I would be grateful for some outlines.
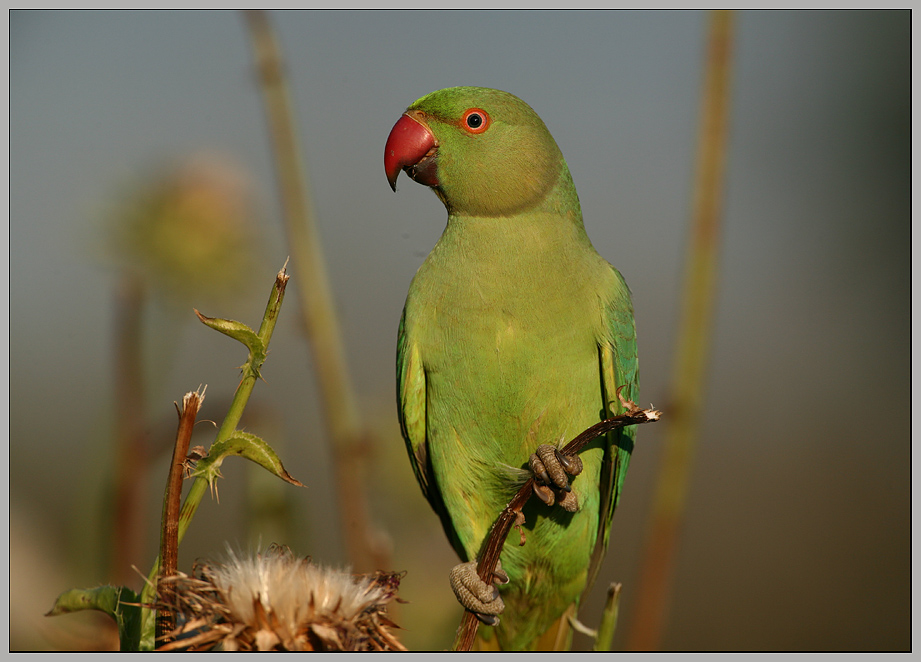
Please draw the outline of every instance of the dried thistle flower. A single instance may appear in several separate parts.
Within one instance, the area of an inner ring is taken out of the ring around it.
[[[387,605],[395,596],[402,574],[378,572],[372,575],[352,575],[344,571],[316,565],[307,558],[297,558],[286,548],[273,546],[267,553],[244,557],[230,552],[228,562],[221,564],[197,564],[191,577],[181,573],[166,580],[158,608],[176,611],[179,626],[165,637],[158,650],[293,651],[375,651],[406,650],[389,630],[397,627],[387,616]]]

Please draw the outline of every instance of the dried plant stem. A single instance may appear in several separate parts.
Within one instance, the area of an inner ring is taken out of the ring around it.
[[[299,143],[278,44],[264,11],[245,11],[252,38],[271,139],[286,230],[299,291],[301,308],[319,384],[325,417],[332,443],[335,478],[346,549],[350,564],[357,572],[390,566],[384,559],[375,558],[363,481],[363,459],[367,445],[349,375],[337,317],[307,185],[307,173],[300,157]]]
[[[533,493],[534,479],[530,477],[512,499],[493,525],[477,562],[477,573],[482,581],[490,583],[508,534],[513,526],[520,523],[522,509]],[[661,414],[655,410],[645,410],[634,407],[625,413],[602,421],[590,427],[568,443],[560,452],[571,457],[581,451],[583,447],[596,438],[613,430],[631,425],[657,421]],[[454,645],[454,651],[470,651],[474,640],[479,622],[474,613],[468,610],[464,612]]]
[[[179,518],[183,475],[193,430],[198,412],[204,399],[204,390],[186,393],[179,414],[179,424],[167,481],[162,520],[160,555],[161,562],[158,592],[160,600],[169,603],[171,591],[161,580],[176,575],[178,570]],[[176,628],[175,613],[171,610],[158,610],[155,635],[160,638],[165,636]]]
[[[717,275],[721,209],[729,120],[730,76],[733,15],[731,11],[720,10],[711,12],[705,77],[700,121],[697,170],[680,322],[663,462],[659,475],[638,589],[638,601],[628,648],[632,650],[658,650],[664,628],[679,531],[685,507],[690,472],[702,408],[705,371],[708,363]]]

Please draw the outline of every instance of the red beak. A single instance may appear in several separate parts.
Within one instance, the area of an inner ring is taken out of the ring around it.
[[[401,170],[406,170],[408,175],[416,181],[429,186],[438,186],[435,168],[436,144],[434,136],[430,130],[415,113],[404,113],[392,129],[385,145],[384,164],[386,174],[391,187],[395,192],[397,179]]]

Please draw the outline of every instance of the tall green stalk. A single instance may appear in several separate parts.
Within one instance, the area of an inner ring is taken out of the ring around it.
[[[362,425],[346,362],[338,318],[334,304],[324,257],[310,197],[307,172],[300,155],[299,140],[279,45],[265,13],[253,10],[245,13],[253,44],[275,163],[275,169],[294,275],[297,280],[302,314],[320,390],[325,420],[331,438],[336,490],[345,545],[349,562],[356,571],[370,571],[390,565],[371,544],[373,537],[363,479],[363,468],[367,437]]]
[[[719,259],[721,208],[728,136],[733,12],[719,9],[710,13],[709,37],[698,141],[698,156],[681,314],[666,427],[664,455],[659,475],[638,589],[638,600],[628,648],[632,650],[659,650],[665,625],[679,532],[686,506],[690,473],[698,435],[710,351]]]
[[[111,541],[110,576],[118,584],[127,583],[136,578],[131,564],[143,556],[145,534],[143,524],[146,501],[148,454],[146,435],[147,427],[147,414],[145,400],[145,368],[143,358],[144,313],[147,300],[147,288],[143,278],[133,271],[124,270],[119,279],[115,302],[115,372],[114,376],[115,418],[115,487],[114,512]]]
[[[602,620],[597,632],[592,651],[599,652],[611,651],[612,644],[619,613],[619,606],[622,584],[618,583],[613,583],[609,585],[606,602],[602,615]]]

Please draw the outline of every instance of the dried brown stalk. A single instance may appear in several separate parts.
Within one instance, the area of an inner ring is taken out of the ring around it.
[[[179,410],[179,424],[167,482],[162,523],[160,554],[160,575],[158,579],[158,594],[163,602],[171,602],[172,592],[161,578],[176,575],[178,567],[179,517],[183,475],[191,438],[197,415],[204,398],[204,390],[187,393],[183,399],[182,406]],[[156,627],[156,637],[163,637],[174,629],[176,625],[173,611],[160,609],[157,614]]]

